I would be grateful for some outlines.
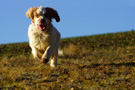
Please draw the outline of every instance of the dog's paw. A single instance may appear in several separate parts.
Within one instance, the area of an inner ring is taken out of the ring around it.
[[[47,62],[48,64],[49,59],[43,58],[42,57],[41,62],[46,64]]]

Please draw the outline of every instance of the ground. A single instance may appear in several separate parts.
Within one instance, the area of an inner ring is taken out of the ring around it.
[[[4,45],[0,45],[0,89],[5,90],[41,90],[111,90],[109,89],[114,90],[118,89],[120,90],[127,89],[131,90],[135,89],[135,31],[131,31],[127,32],[117,33],[112,34],[108,34],[89,36],[73,38],[63,39],[61,41],[63,44],[64,56],[59,56],[58,66],[55,68],[51,68],[48,63],[46,65],[34,59],[33,58],[31,54],[31,50],[28,44],[29,43],[8,44]]]

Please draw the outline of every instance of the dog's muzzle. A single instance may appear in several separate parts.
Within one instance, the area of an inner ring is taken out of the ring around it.
[[[43,31],[47,28],[47,24],[43,24],[45,25],[41,24],[36,25],[38,26],[39,30]]]
[[[45,19],[40,19],[39,22],[40,23],[36,26],[40,29],[38,30],[44,31],[47,27],[47,25]]]

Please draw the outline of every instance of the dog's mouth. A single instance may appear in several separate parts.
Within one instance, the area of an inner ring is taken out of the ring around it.
[[[40,30],[43,31],[47,28],[47,24],[41,25],[43,24],[39,24],[37,25]]]

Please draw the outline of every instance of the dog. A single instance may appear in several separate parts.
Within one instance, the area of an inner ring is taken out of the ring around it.
[[[53,26],[51,22],[52,22],[52,19],[55,19],[57,23],[58,22],[60,21],[60,18],[56,10],[54,9],[53,8],[40,6],[41,7],[32,7],[27,10],[29,11],[26,11],[26,16],[32,20],[31,24],[29,26],[28,30],[29,46],[30,46],[32,50],[32,54],[34,58],[39,60],[46,64],[49,60],[50,61],[50,65],[51,67],[55,67],[57,66],[58,56],[58,49],[60,42],[60,38],[61,36],[57,29]]]

